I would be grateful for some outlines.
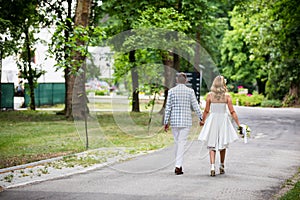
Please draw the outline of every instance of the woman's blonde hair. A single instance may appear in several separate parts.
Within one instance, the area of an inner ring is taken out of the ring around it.
[[[227,92],[226,81],[223,76],[220,75],[215,78],[211,87],[211,91],[214,95],[214,97],[218,100],[220,100],[221,97],[224,97],[226,92]]]

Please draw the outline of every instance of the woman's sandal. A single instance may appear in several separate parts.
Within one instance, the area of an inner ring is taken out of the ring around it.
[[[224,174],[225,173],[224,166],[225,165],[220,165],[219,171],[220,169],[220,174]]]
[[[210,176],[215,176],[215,170],[211,170],[211,172]]]

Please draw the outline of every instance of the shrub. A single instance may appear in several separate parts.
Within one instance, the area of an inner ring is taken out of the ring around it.
[[[96,94],[94,95],[103,96],[107,94],[108,94],[108,90],[100,90],[102,91],[96,90],[95,93]]]
[[[237,105],[237,101],[238,101],[238,105],[243,106],[261,106],[262,102],[263,102],[265,97],[261,94],[258,94],[258,92],[254,91],[253,94],[243,94],[235,93],[231,92],[229,93],[232,99],[232,103],[233,105]],[[205,101],[208,94],[207,92],[204,96]]]
[[[238,105],[245,106],[260,106],[264,98],[265,97],[261,94],[258,94],[258,92],[254,91],[252,95],[248,94],[246,94],[230,93],[230,94],[232,98],[232,103],[235,105],[237,105],[237,101],[238,101]]]
[[[280,100],[264,100],[261,104],[262,107],[282,107],[282,104]]]

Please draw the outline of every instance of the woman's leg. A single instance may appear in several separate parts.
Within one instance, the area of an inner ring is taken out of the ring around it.
[[[220,158],[221,164],[224,164],[225,161],[226,149],[224,149],[220,151]]]
[[[216,152],[214,150],[210,150],[209,152],[210,156],[210,164],[215,164],[215,156]]]
[[[211,176],[215,176],[215,159],[216,151],[212,150],[209,151],[210,157],[211,171]]]
[[[226,149],[224,149],[220,151],[220,174],[224,174],[225,173],[224,166],[225,159],[226,153]]]

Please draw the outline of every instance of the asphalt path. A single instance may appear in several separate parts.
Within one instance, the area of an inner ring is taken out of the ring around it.
[[[250,126],[252,137],[246,145],[242,139],[230,145],[227,154],[225,165],[226,172],[223,176],[218,173],[215,177],[209,177],[209,159],[206,148],[196,140],[191,141],[187,146],[187,150],[184,159],[184,174],[179,176],[174,175],[174,149],[171,147],[161,150],[123,162],[100,168],[84,173],[16,188],[8,189],[0,193],[0,200],[13,199],[31,200],[44,199],[58,200],[65,199],[76,199],[80,200],[101,199],[113,200],[126,199],[130,200],[139,199],[147,199],[178,200],[186,199],[190,200],[207,199],[272,199],[274,194],[279,190],[282,184],[296,173],[300,164],[300,109],[284,108],[275,109],[267,108],[258,108],[236,107],[237,112],[241,122]]]

